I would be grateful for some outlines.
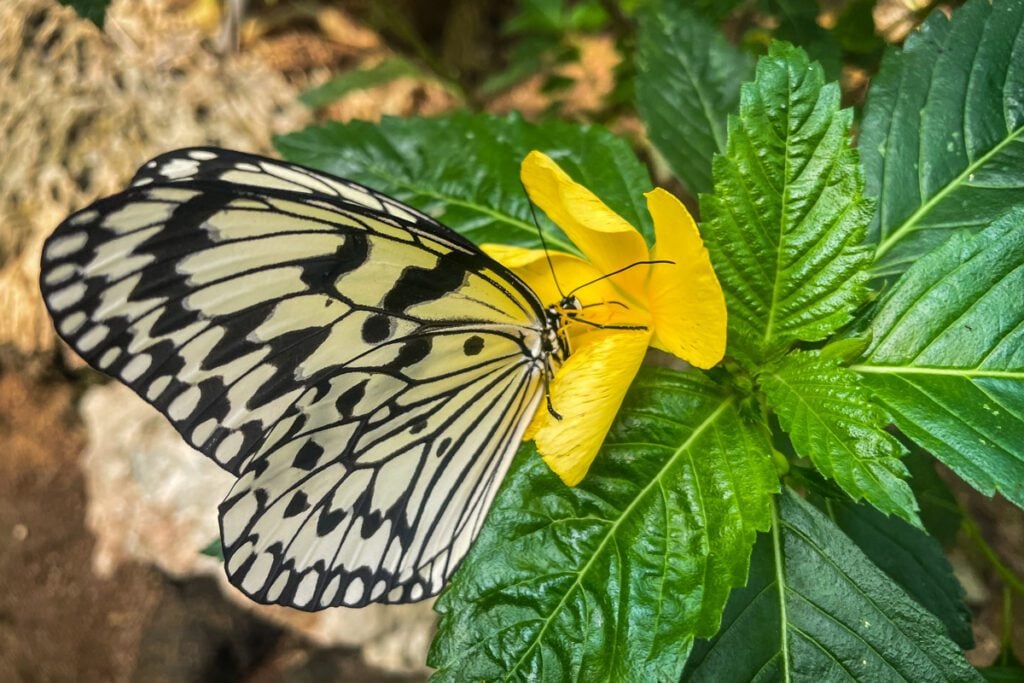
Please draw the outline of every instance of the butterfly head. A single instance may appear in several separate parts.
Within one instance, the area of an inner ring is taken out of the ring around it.
[[[563,296],[559,302],[548,307],[545,312],[546,316],[546,336],[545,347],[546,355],[560,363],[564,362],[571,353],[570,341],[567,331],[567,322],[577,317],[583,307],[579,299],[574,295]]]

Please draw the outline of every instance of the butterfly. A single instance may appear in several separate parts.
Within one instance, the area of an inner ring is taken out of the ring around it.
[[[40,285],[57,331],[89,364],[123,382],[162,413],[187,442],[238,478],[218,510],[225,567],[230,582],[255,601],[308,609],[415,601],[438,593],[474,541],[529,422],[545,398],[547,384],[570,351],[563,328],[575,302],[545,306],[523,281],[462,236],[416,209],[357,183],[284,162],[217,148],[192,148],[165,153],[144,164],[125,191],[99,200],[64,220],[44,244]]]

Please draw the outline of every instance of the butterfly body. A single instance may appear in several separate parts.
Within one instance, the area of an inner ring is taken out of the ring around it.
[[[40,288],[60,335],[94,366],[124,382],[166,416],[187,441],[238,478],[219,510],[225,562],[230,581],[255,600],[309,609],[416,600],[436,593],[456,568],[478,532],[497,489],[558,365],[569,355],[565,307],[544,305],[528,286],[466,239],[413,208],[362,186],[301,167],[227,150],[196,148],[167,153],[144,165],[126,191],[99,201],[65,220],[44,245]]]

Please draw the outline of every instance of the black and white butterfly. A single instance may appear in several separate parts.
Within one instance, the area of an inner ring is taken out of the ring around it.
[[[219,510],[226,570],[231,582],[254,600],[308,609],[418,600],[439,592],[475,539],[501,481],[554,372],[570,351],[560,330],[565,310],[544,305],[521,280],[460,235],[407,205],[355,183],[280,161],[220,149],[197,148],[169,152],[143,165],[127,189],[68,217],[44,244],[40,287],[59,334],[91,364],[122,381],[164,414],[187,441],[238,478]]]

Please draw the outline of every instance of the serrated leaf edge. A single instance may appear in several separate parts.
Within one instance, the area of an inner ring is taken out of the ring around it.
[[[657,483],[660,487],[663,475],[690,447],[733,403],[734,399],[730,396],[723,399],[717,408],[695,428],[687,438],[664,463],[657,473],[634,498],[610,526],[584,566],[576,574],[576,578],[570,587],[565,590],[561,599],[544,621],[543,625],[510,670],[506,674],[506,678],[510,677],[518,671],[529,655],[541,642],[545,633],[565,605],[570,595],[582,588],[582,579],[590,570],[596,558],[600,556],[605,547],[615,535],[621,523],[630,516],[640,501],[646,499]]]

